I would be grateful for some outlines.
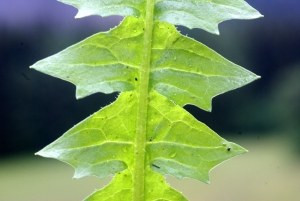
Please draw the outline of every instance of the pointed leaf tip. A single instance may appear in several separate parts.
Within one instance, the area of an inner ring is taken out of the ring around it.
[[[186,177],[195,179],[207,183],[209,182],[209,171],[216,166],[224,161],[241,154],[245,153],[245,149],[238,145],[227,141],[222,138],[204,124],[195,119],[192,115],[161,95],[155,92],[151,94],[149,105],[149,118],[152,119],[148,124],[148,128],[147,139],[151,139],[147,144],[146,152],[148,153],[148,157],[152,164],[156,164],[151,168],[154,171],[164,175],[169,174],[177,178],[181,179]]]
[[[172,100],[181,106],[188,104],[195,105],[206,111],[211,111],[212,105],[211,107],[212,98],[218,95],[245,85],[257,79],[258,79],[257,75],[229,61],[217,53],[206,46],[188,37],[181,35],[174,26],[161,22],[155,23],[153,42],[151,82],[152,86],[156,91]]]

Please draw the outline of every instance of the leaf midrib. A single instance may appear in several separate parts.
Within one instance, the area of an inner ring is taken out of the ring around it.
[[[135,158],[134,159],[133,182],[133,201],[145,201],[145,151],[146,144],[147,122],[148,110],[149,84],[149,79],[150,75],[152,44],[153,24],[154,24],[153,20],[155,0],[147,0],[145,8],[146,13],[144,23],[144,29],[143,56],[142,65],[139,73],[140,73],[139,81],[140,83],[137,89],[138,106],[137,111],[137,115],[136,136],[134,154]]]

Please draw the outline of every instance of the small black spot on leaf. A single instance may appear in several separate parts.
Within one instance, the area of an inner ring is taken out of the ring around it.
[[[152,166],[157,168],[160,169],[160,167],[154,164],[152,164]]]

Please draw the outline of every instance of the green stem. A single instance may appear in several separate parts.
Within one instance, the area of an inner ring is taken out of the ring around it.
[[[148,106],[149,86],[149,76],[150,72],[151,52],[152,42],[153,22],[154,0],[147,0],[146,7],[145,27],[143,48],[144,46],[143,59],[142,66],[140,70],[140,75],[138,93],[138,113],[137,128],[135,146],[135,160],[134,167],[133,186],[134,184],[133,193],[133,201],[144,201],[145,195],[145,149],[146,143],[147,121],[147,110]]]

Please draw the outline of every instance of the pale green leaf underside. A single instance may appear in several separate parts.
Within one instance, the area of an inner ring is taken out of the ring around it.
[[[150,80],[150,87],[180,105],[192,104],[210,112],[212,98],[217,95],[242,86],[251,82],[259,78],[259,77],[245,69],[227,60],[201,43],[180,34],[173,25],[161,22],[156,22],[154,26],[152,49]],[[143,40],[144,30],[144,20],[133,17],[126,17],[120,26],[106,33],[99,33],[77,44],[72,46],[61,52],[36,63],[31,67],[37,70],[73,83],[77,86],[76,97],[81,98],[97,92],[110,93],[118,91],[130,91],[136,89],[140,81],[138,80],[141,67],[143,50],[141,45]]]
[[[220,22],[231,19],[252,19],[262,17],[262,15],[243,0],[157,0],[155,12],[158,20],[170,23],[176,25],[181,25],[185,26],[189,28],[200,28],[215,34],[219,34],[218,25]]]
[[[262,17],[262,15],[243,0],[155,0],[154,18],[158,20],[176,25],[182,25],[191,28],[200,28],[212,33],[218,34],[218,23],[231,19],[252,19]],[[59,0],[62,2],[74,6],[79,10],[75,18],[79,18],[92,15],[99,15],[104,16],[115,15],[144,17],[145,13],[145,4],[146,0],[88,0]]]
[[[219,136],[205,125],[197,120],[191,115],[180,107],[156,92],[152,91],[149,98],[148,123],[147,127],[146,162],[145,192],[151,192],[146,195],[146,200],[152,200],[161,199],[170,200],[170,196],[175,196],[173,200],[186,200],[183,196],[168,186],[165,182],[163,177],[154,172],[162,174],[169,174],[179,178],[187,177],[192,178],[208,183],[209,181],[209,171],[218,164],[230,158],[245,152],[246,150],[236,144],[228,142]],[[88,200],[93,200],[93,198],[100,200],[118,200],[119,196],[130,196],[132,193],[132,176],[131,174],[134,170],[134,140],[136,133],[135,127],[137,120],[136,112],[137,104],[137,97],[136,92],[123,92],[115,102],[99,111],[72,128],[56,141],[46,147],[36,154],[46,157],[54,158],[70,164],[75,168],[75,177],[78,178],[86,176],[93,175],[103,178],[111,174],[117,173],[112,183],[107,186],[105,191],[99,191],[92,195]]]

